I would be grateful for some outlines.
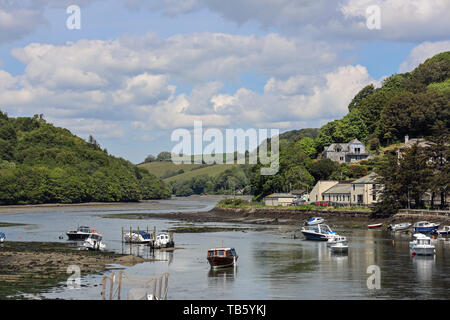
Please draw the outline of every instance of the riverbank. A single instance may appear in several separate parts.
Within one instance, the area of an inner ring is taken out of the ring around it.
[[[370,209],[358,210],[358,208],[353,208],[349,210],[345,208],[330,208],[307,210],[303,208],[289,207],[262,207],[234,208],[230,207],[216,206],[212,210],[203,212],[180,212],[158,213],[135,213],[102,215],[103,218],[132,219],[142,220],[149,219],[164,219],[195,223],[214,222],[240,223],[262,225],[296,225],[301,224],[312,217],[319,216],[325,218],[328,223],[336,223],[349,228],[367,228],[367,224],[382,223],[386,224],[405,222],[415,222],[425,220],[446,224],[450,223],[449,216],[423,215],[399,213],[389,217],[378,217],[374,218]]]
[[[150,260],[135,256],[123,255],[108,251],[98,252],[79,250],[75,247],[63,243],[49,242],[12,242],[8,241],[0,245],[0,300],[11,298],[16,299],[20,298],[25,294],[39,294],[49,289],[60,285],[64,285],[71,273],[67,273],[67,268],[71,265],[75,265],[79,266],[82,276],[90,274],[97,274],[106,271],[112,264],[117,265],[130,266]]]

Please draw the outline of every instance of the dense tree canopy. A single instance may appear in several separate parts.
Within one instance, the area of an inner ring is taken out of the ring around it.
[[[142,199],[166,198],[170,195],[170,191],[164,183],[146,170],[137,167],[128,161],[108,155],[106,150],[102,150],[96,140],[91,136],[87,142],[73,135],[66,129],[58,128],[46,123],[42,115],[31,118],[10,118],[0,111],[0,204],[68,203],[95,201],[136,201]]]

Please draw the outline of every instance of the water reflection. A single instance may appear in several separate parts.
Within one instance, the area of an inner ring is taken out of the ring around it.
[[[212,269],[209,270],[208,275],[208,286],[210,287],[214,287],[217,291],[217,289],[221,289],[226,290],[234,281],[236,279],[238,266],[233,266],[235,267],[232,267],[221,269],[216,270]]]
[[[153,258],[158,261],[167,261],[169,266],[173,261],[174,255],[174,252],[172,251],[158,250],[153,250],[152,255]]]
[[[413,259],[413,263],[415,270],[417,274],[417,280],[420,281],[431,281],[432,279],[433,271],[435,264],[435,259],[436,261],[435,255],[431,256],[415,256]]]

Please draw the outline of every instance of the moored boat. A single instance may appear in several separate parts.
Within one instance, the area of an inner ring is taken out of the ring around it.
[[[0,232],[0,243],[3,243],[6,239],[6,235],[2,232]]]
[[[306,221],[305,224],[305,225],[309,226],[313,225],[322,224],[325,220],[323,218],[319,217],[312,217],[312,218]]]
[[[102,238],[101,234],[97,232],[94,232],[90,234],[88,238],[86,238],[83,244],[84,249],[87,250],[95,250],[93,251],[101,250],[101,251],[105,249],[106,247],[106,245],[105,244],[101,242]]]
[[[383,224],[384,223],[376,223],[378,224],[374,224],[368,225],[368,228],[371,229],[381,228]]]
[[[437,233],[440,235],[450,235],[450,226],[445,226],[441,229],[437,230]]]
[[[389,229],[392,231],[401,231],[406,230],[411,227],[411,223],[402,223],[398,224],[392,224],[388,226],[388,230]]]
[[[212,269],[224,268],[229,267],[235,266],[237,261],[238,257],[234,248],[214,248],[207,251],[207,259]]]
[[[413,254],[422,255],[434,255],[435,253],[435,247],[431,242],[431,238],[423,234],[419,233],[413,235],[416,239],[410,242],[410,249],[412,250]]]
[[[436,231],[440,224],[436,223],[432,223],[427,221],[422,221],[415,223],[413,226],[413,232],[416,233],[431,232]]]
[[[330,227],[327,225],[318,224],[318,225],[306,227],[303,227],[301,231],[307,240],[323,241],[327,241],[331,237],[335,237],[336,233],[332,231]]]
[[[347,253],[348,251],[348,244],[343,242],[339,242],[335,244],[334,244],[330,247],[333,253]]]
[[[79,241],[87,239],[89,236],[94,230],[91,230],[90,227],[86,226],[81,226],[76,229],[78,230],[69,231],[65,234],[68,236],[68,240],[72,240]]]
[[[330,237],[327,241],[327,246],[331,246],[338,243],[348,244],[347,238],[344,236],[337,235],[333,237]]]
[[[152,240],[151,234],[144,231],[130,231],[132,232],[125,233],[123,237],[124,237],[124,241],[127,243],[136,243],[143,244],[150,243]]]
[[[154,246],[157,248],[167,248],[174,247],[174,242],[170,235],[166,233],[162,233],[158,234],[154,243]]]

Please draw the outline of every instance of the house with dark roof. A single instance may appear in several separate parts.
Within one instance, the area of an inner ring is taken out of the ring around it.
[[[330,145],[325,147],[322,153],[323,158],[327,158],[340,163],[351,163],[356,162],[370,158],[369,152],[366,152],[364,144],[357,139],[354,139],[347,143],[334,143]]]

